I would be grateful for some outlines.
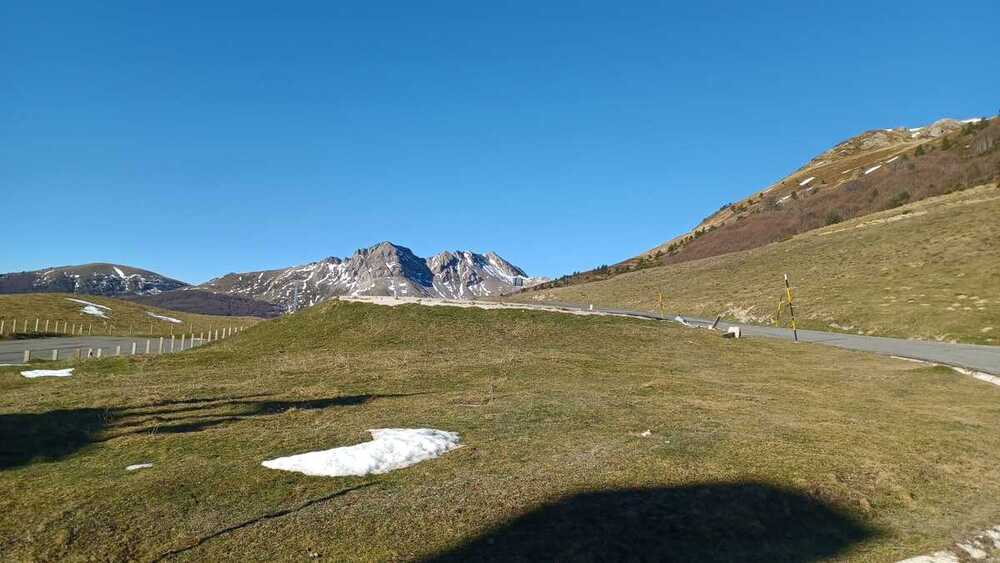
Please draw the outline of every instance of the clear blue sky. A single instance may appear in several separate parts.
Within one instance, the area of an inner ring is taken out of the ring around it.
[[[761,188],[837,142],[867,129],[922,125],[941,117],[994,115],[1000,103],[1000,2],[990,1],[934,2],[434,2],[147,2],[4,2],[0,10],[0,189],[2,193],[0,272],[103,260],[139,266],[196,283],[224,273],[294,265],[390,239],[424,256],[445,249],[494,250],[533,274],[553,276],[627,258],[686,230],[719,206]]]

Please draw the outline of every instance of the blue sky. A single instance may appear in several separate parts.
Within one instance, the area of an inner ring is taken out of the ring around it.
[[[1000,8],[996,2],[405,2],[106,2],[5,2],[0,9],[0,188],[3,192],[1,272],[97,261],[123,262],[197,283],[223,273],[289,266],[391,239],[423,256],[445,249],[494,250],[533,274],[554,276],[624,259],[685,231],[723,204],[768,185],[836,142],[867,129],[925,124],[938,118],[994,115],[1000,105]]]

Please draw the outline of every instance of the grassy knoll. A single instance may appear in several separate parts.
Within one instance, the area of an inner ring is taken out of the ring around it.
[[[955,535],[1000,522],[1000,401],[1000,389],[946,369],[823,347],[753,339],[734,341],[667,323],[618,318],[409,305],[394,308],[332,301],[285,318],[261,323],[237,337],[173,356],[103,359],[80,364],[71,378],[26,380],[12,368],[0,368],[0,553],[13,560],[321,560],[622,559],[637,551],[650,560],[893,560],[948,544]],[[265,469],[261,460],[366,441],[366,428],[431,427],[461,433],[465,446],[442,457],[384,475],[359,478],[321,478]],[[129,473],[124,468],[144,461],[155,467]]]
[[[45,332],[45,320],[49,321],[49,335],[65,334],[64,326],[82,328],[84,334],[126,336],[159,336],[221,329],[228,326],[249,325],[259,320],[251,317],[228,317],[177,312],[106,297],[55,293],[0,295],[0,319],[4,320],[3,338],[40,336]],[[69,300],[75,299],[106,307],[111,310],[101,309],[107,319],[83,312],[84,304]],[[182,321],[176,323],[150,316],[147,312]],[[11,335],[11,326],[16,319],[17,323],[16,335]],[[35,333],[35,319],[39,319],[39,332]],[[56,324],[57,320],[60,327],[57,334]],[[27,320],[27,330],[23,329]]]
[[[743,252],[634,272],[604,281],[547,290],[525,292],[511,299],[566,302],[649,310],[656,310],[659,290],[664,296],[666,311],[712,318],[717,314],[743,322],[770,323],[783,290],[782,273],[789,273],[795,288],[795,304],[801,327],[882,335],[988,344],[1000,343],[1000,208],[1000,190],[993,184],[924,200],[818,229],[782,242]]]

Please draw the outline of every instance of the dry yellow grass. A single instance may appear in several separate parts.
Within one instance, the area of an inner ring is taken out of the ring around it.
[[[964,533],[1000,522],[1000,406],[997,387],[943,369],[817,346],[749,339],[734,341],[667,323],[619,318],[418,306],[385,307],[331,301],[289,317],[259,324],[237,337],[188,352],[156,358],[107,359],[80,364],[73,378],[26,381],[12,368],[0,368],[0,551],[10,560],[250,560],[551,559],[568,560],[621,559],[639,555],[652,559],[805,561],[818,559],[889,561],[931,550]],[[363,478],[316,478],[262,468],[259,462],[278,456],[357,443],[378,427],[430,427],[460,432],[466,447],[404,470]],[[154,467],[130,474],[125,465],[151,461]]]
[[[850,220],[760,248],[680,264],[657,267],[617,276],[609,280],[539,291],[527,291],[509,299],[587,304],[654,311],[658,308],[657,295],[662,291],[668,312],[712,318],[718,313],[733,321],[771,323],[784,290],[782,274],[788,272],[795,287],[795,304],[801,327],[890,336],[986,344],[1000,343],[1000,208],[1000,190],[994,184],[919,201],[903,207]]]

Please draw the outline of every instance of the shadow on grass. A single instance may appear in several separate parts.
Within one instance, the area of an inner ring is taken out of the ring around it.
[[[40,413],[28,413],[0,414],[0,471],[40,461],[54,461],[63,458],[92,443],[103,442],[128,435],[141,434],[180,434],[196,432],[258,417],[278,414],[291,410],[314,410],[362,405],[374,399],[408,396],[404,394],[369,395],[365,394],[306,400],[290,400],[270,399],[250,400],[246,397],[211,399],[190,399],[172,402],[168,401],[133,408],[99,409],[88,408],[57,410]]]
[[[804,562],[827,558],[842,552],[852,545],[877,536],[878,532],[848,513],[797,491],[760,483],[719,483],[659,488],[611,490],[576,494],[533,510],[495,528],[447,552],[428,558],[425,562],[486,561],[770,561]]]

